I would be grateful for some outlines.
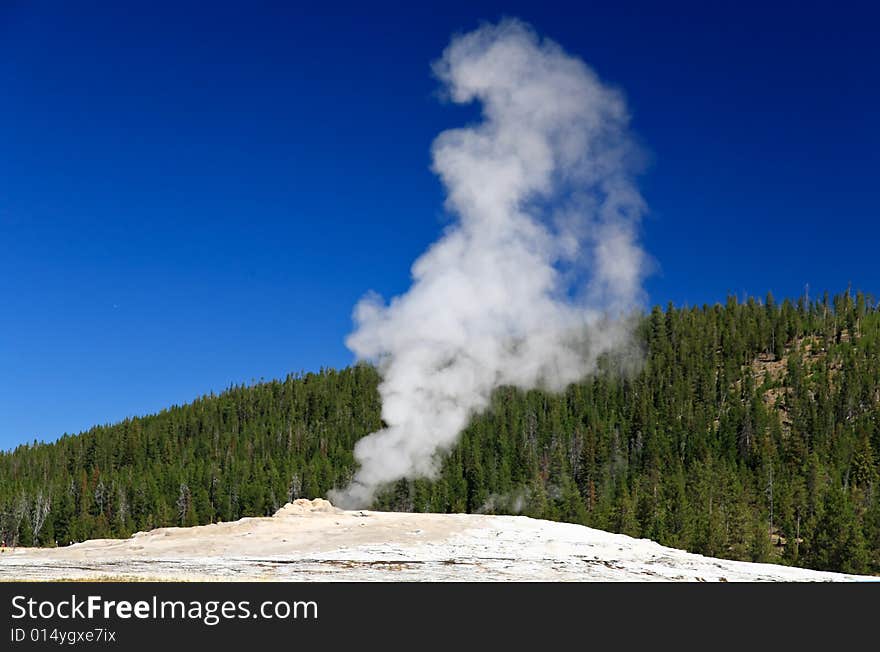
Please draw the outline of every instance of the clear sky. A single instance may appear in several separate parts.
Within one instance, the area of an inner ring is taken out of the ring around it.
[[[643,225],[643,243],[657,265],[646,286],[650,304],[722,302],[728,293],[789,296],[853,286],[879,295],[880,128],[880,41],[869,3],[533,2],[356,3],[319,10],[325,3],[52,2],[0,0],[0,449],[154,411],[236,383],[351,363],[344,341],[355,301],[369,288],[389,296],[407,289],[410,264],[444,228],[441,185],[429,170],[429,145],[439,131],[477,119],[476,109],[439,102],[430,68],[453,34],[505,16],[517,16],[583,59],[627,95],[635,131],[651,158],[640,184],[651,211]]]

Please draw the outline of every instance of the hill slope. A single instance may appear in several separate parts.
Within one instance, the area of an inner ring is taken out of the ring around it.
[[[737,301],[699,308],[656,308],[639,324],[639,344],[645,352],[641,366],[620,374],[621,360],[604,359],[603,372],[556,395],[503,388],[496,392],[490,411],[474,419],[434,480],[400,481],[377,499],[374,508],[397,511],[517,513],[623,533],[711,556],[762,562],[773,561],[835,571],[880,573],[880,388],[880,314],[869,297],[847,293],[811,302]],[[376,371],[366,365],[227,390],[154,415],[99,427],[51,444],[23,446],[0,456],[0,537],[10,545],[60,545],[97,537],[120,537],[162,526],[187,526],[270,514],[297,497],[319,497],[352,477],[354,441],[381,426]]]
[[[21,549],[0,554],[0,580],[100,580],[112,579],[182,581],[186,580],[407,581],[841,581],[865,579],[857,576],[811,571],[784,566],[727,561],[690,554],[648,541],[574,525],[514,516],[454,514],[421,514],[339,510],[322,500],[299,500],[283,508],[272,518],[247,518],[236,522],[186,528],[166,528],[138,534],[127,540],[96,540],[57,549]]]

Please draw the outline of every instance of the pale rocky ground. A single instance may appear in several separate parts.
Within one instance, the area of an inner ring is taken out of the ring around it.
[[[92,540],[66,547],[50,549],[21,548],[0,552],[0,580],[156,580],[179,581],[212,580],[322,581],[838,581],[880,579],[820,572],[775,565],[728,561],[691,554],[652,542],[575,525],[514,516],[462,514],[421,514],[339,510],[323,499],[294,501],[272,516],[187,528],[164,528],[135,534],[128,539]]]

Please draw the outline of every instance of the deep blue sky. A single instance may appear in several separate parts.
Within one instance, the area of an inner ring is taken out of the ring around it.
[[[323,11],[296,8],[297,3],[80,3],[0,0],[0,449],[159,409],[235,383],[350,363],[344,342],[354,302],[369,288],[388,296],[406,289],[410,264],[444,227],[441,187],[429,170],[429,145],[438,131],[475,119],[475,110],[439,103],[429,67],[453,34],[505,15],[521,17],[583,59],[628,96],[635,130],[652,158],[641,185],[652,212],[644,223],[644,243],[659,268],[646,284],[651,304],[722,302],[728,292],[797,296],[808,282],[815,292],[854,286],[880,295],[878,199],[880,73],[876,19],[862,4],[748,3],[504,2],[382,7],[360,2]]]

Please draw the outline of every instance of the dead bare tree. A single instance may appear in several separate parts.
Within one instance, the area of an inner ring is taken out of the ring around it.
[[[302,483],[300,478],[298,474],[294,473],[291,480],[288,491],[288,502],[292,502],[296,499],[301,495]]]
[[[186,483],[181,483],[179,495],[176,505],[178,509],[178,516],[181,526],[185,524],[186,517],[190,507],[191,497],[190,489]]]
[[[95,488],[94,495],[94,502],[98,512],[98,514],[103,514],[106,503],[107,495],[106,487],[103,480],[99,480]]]
[[[46,495],[40,490],[35,498],[31,521],[31,526],[34,545],[38,540],[38,536],[43,527],[51,509],[51,495]]]
[[[119,485],[117,489],[117,500],[116,517],[120,524],[124,524],[129,512],[129,507],[126,493],[122,485]]]
[[[28,511],[29,501],[26,494],[21,494],[16,502],[12,512],[11,535],[12,533],[11,547],[15,548],[18,544],[21,524]]]

